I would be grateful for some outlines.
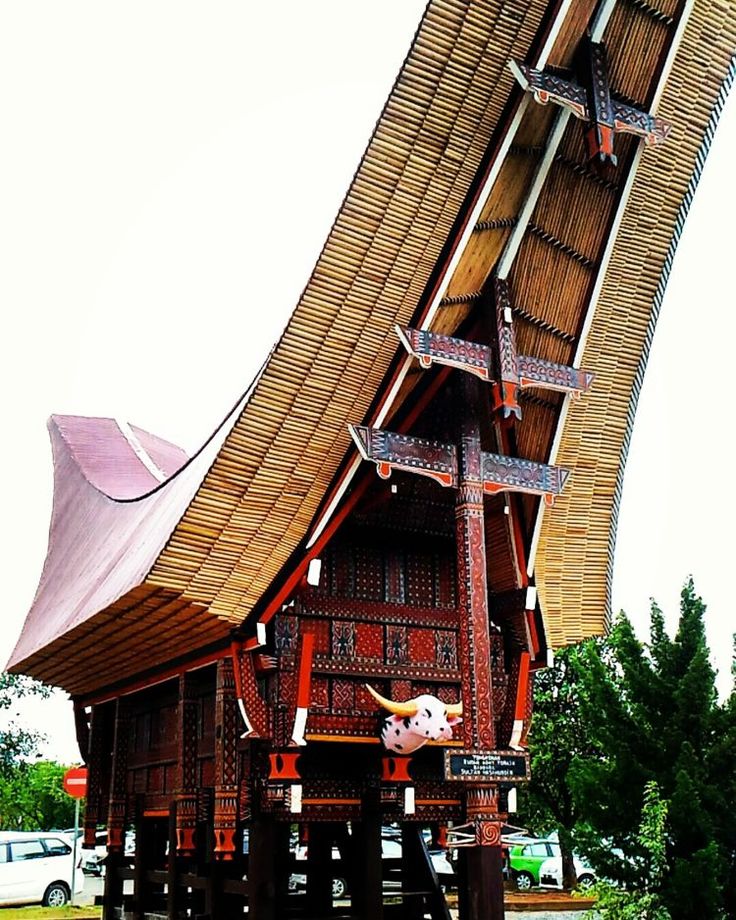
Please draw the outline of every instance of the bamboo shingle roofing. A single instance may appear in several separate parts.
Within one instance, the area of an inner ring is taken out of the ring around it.
[[[537,0],[432,0],[305,291],[254,387],[201,452],[184,465],[170,464],[162,484],[138,481],[139,494],[110,495],[109,482],[92,484],[84,460],[70,448],[61,423],[52,423],[57,481],[49,554],[39,591],[9,666],[83,695],[226,641],[231,628],[258,614],[269,591],[285,577],[327,516],[328,498],[356,470],[347,423],[383,422],[411,397],[419,375],[407,373],[393,325],[419,323],[449,335],[472,319],[498,260],[509,245],[556,122],[556,106],[537,106],[521,90],[507,65],[509,58],[567,68],[596,4],[591,0],[559,5]],[[590,395],[569,405],[556,393],[528,399],[517,437],[520,456],[558,463],[575,471],[553,511],[542,513],[534,500],[523,501],[526,530],[535,535],[533,561],[548,637],[556,646],[603,630],[608,612],[616,510],[636,399],[669,262],[723,93],[736,43],[736,0],[696,0],[694,7],[671,0],[648,4],[618,0],[605,29],[613,90],[645,107],[658,97],[658,111],[675,126],[667,145],[641,153],[634,138],[617,136],[617,150],[627,169],[593,171],[586,165],[578,121],[567,124],[509,272],[520,351],[594,370],[597,379]],[[86,495],[71,523],[72,493]],[[84,553],[68,544],[84,532]],[[669,74],[661,71],[670,48]],[[114,674],[104,653],[114,654]]]

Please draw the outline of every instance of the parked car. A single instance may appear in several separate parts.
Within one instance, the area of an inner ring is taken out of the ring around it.
[[[86,848],[81,849],[82,857],[82,868],[85,873],[102,877],[105,873],[105,861],[107,854],[107,830],[96,831],[96,840],[94,849]],[[127,831],[125,837],[125,847],[124,852],[127,857],[135,854],[135,835],[133,831]],[[82,846],[80,841],[77,846]]]
[[[562,860],[560,855],[555,855],[546,860],[540,865],[539,874],[541,887],[562,888]],[[582,859],[574,855],[573,860],[577,879],[577,883],[580,888],[588,888],[597,880],[594,870]]]
[[[430,849],[429,853],[432,864],[441,885],[445,887],[453,887],[456,883],[454,869],[444,849]],[[388,829],[382,836],[381,840],[382,852],[382,860],[400,860],[402,855],[401,839],[399,833],[394,833],[392,829]],[[344,875],[340,874],[334,877],[332,881],[332,896],[336,901],[344,898],[348,893],[348,881]],[[306,874],[297,873],[290,876],[289,883],[289,891],[298,891],[306,888]],[[386,888],[397,887],[401,883],[396,877],[397,873],[389,870],[384,873],[384,884]],[[296,847],[295,857],[298,861],[305,860],[307,856],[307,846],[300,845]],[[335,861],[340,859],[340,854],[337,847],[332,847],[332,857]]]
[[[0,905],[40,903],[46,906],[60,907],[69,902],[71,898],[73,866],[73,851],[71,839],[62,834],[47,832],[0,832]],[[81,893],[84,887],[84,875],[81,869],[81,859],[79,855],[74,878],[74,895]]]
[[[98,831],[96,834],[95,847],[91,849],[86,847],[81,850],[82,856],[82,868],[84,872],[91,875],[100,876],[104,876],[104,860],[107,854],[107,831]]]
[[[556,839],[529,839],[512,841],[509,846],[509,873],[519,890],[528,890],[534,886],[562,888],[562,863],[560,847]],[[574,862],[579,885],[586,887],[596,880],[593,871],[580,857],[574,856]]]

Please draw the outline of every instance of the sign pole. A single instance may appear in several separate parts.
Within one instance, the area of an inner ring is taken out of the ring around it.
[[[78,835],[80,808],[80,798],[76,797],[75,802],[74,836],[73,841],[73,859],[71,879],[71,893],[70,902],[73,907],[75,903],[75,891],[77,855]]]

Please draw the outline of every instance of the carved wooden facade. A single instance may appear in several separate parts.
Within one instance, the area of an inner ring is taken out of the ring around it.
[[[653,285],[662,279],[689,200],[681,179],[698,175],[732,54],[729,28],[736,0],[693,4],[525,0],[431,1],[412,49],[304,296],[258,382],[201,452],[188,463],[178,449],[141,431],[136,452],[109,421],[55,417],[52,425],[57,489],[48,564],[11,667],[63,686],[73,695],[80,749],[90,771],[84,840],[91,846],[99,826],[109,829],[104,918],[161,916],[223,920],[247,910],[252,920],[330,916],[333,844],[341,855],[355,918],[382,918],[380,826],[397,823],[403,836],[403,916],[449,917],[419,829],[429,827],[457,851],[461,920],[501,920],[501,834],[511,787],[526,780],[534,671],[546,665],[549,647],[604,630],[616,497],[636,390],[651,335]],[[410,710],[414,699],[431,697],[442,712],[462,706],[462,721],[443,742],[424,739],[410,755],[382,747],[383,703]],[[288,876],[302,867],[307,879],[304,899],[289,898]],[[294,863],[292,833],[309,844],[305,865]],[[163,484],[141,469],[140,451],[165,473]],[[709,54],[714,61],[709,79],[689,76]],[[690,84],[687,113],[677,87]]]

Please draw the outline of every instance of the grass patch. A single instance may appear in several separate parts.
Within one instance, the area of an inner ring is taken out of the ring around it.
[[[53,908],[47,907],[32,906],[20,908],[0,908],[0,920],[71,920],[75,918],[79,920],[97,919],[101,917],[101,907],[84,907],[70,906]]]

